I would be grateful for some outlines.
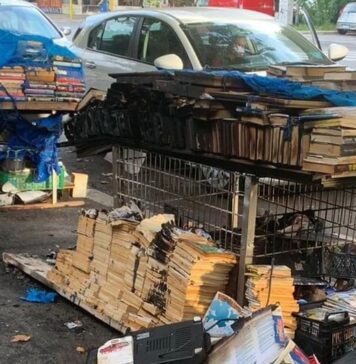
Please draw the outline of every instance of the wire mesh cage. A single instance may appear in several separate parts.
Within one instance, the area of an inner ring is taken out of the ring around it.
[[[249,201],[245,191],[245,175],[152,152],[114,147],[113,152],[115,182],[114,183],[116,206],[127,200],[134,200],[148,217],[161,212],[174,214],[178,227],[202,228],[224,248],[240,254],[242,231],[242,218]],[[279,264],[287,264],[293,269],[306,271],[311,275],[319,275],[325,273],[323,257],[325,247],[338,254],[350,254],[356,242],[356,185],[335,183],[327,187],[319,183],[306,184],[291,182],[281,179],[259,178],[257,189],[257,207],[255,213],[255,231],[253,257],[255,263],[270,263],[272,258]]]
[[[226,249],[233,250],[238,253],[235,242],[240,240],[241,232],[238,228],[240,213],[239,204],[243,195],[239,188],[240,174],[219,169],[155,153],[122,148],[114,148],[113,159],[116,163],[114,195],[116,199],[115,205],[119,205],[128,200],[132,200],[137,203],[147,217],[162,212],[174,214],[178,226],[188,228],[202,228],[211,234],[213,239],[221,242]]]

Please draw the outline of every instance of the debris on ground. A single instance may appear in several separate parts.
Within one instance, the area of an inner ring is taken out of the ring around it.
[[[55,302],[58,296],[58,294],[54,292],[47,291],[34,288],[29,288],[31,289],[28,289],[25,296],[20,298],[23,300],[28,302],[45,303],[51,303]]]
[[[78,333],[82,331],[83,331],[83,325],[81,321],[77,320],[76,321],[72,321],[64,323],[64,324],[69,330],[74,331]]]
[[[55,265],[56,261],[57,252],[55,251],[50,251],[46,256],[46,261],[48,264]]]
[[[84,347],[80,346],[78,346],[77,348],[76,346],[76,351],[82,354],[86,352],[84,351],[86,351]]]
[[[127,337],[114,339],[107,342],[98,349],[97,360],[98,364],[129,364],[133,363],[133,354],[132,352],[133,340],[131,336],[125,336]]]
[[[27,335],[16,335],[11,338],[11,342],[28,342],[31,338],[31,336]]]

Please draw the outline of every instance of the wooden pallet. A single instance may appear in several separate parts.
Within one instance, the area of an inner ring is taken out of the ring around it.
[[[71,112],[76,111],[78,106],[78,102],[67,102],[45,101],[17,101],[16,104],[17,109],[23,111],[46,111],[50,110],[61,111],[66,111]],[[14,106],[12,102],[7,101],[5,102],[0,102],[0,110],[13,110]]]
[[[85,201],[81,200],[75,200],[71,201],[65,201],[53,203],[45,202],[41,203],[25,204],[19,204],[15,205],[3,206],[0,207],[0,211],[15,210],[27,210],[38,209],[36,210],[46,209],[65,208],[69,208],[80,207],[85,205]]]
[[[86,311],[95,317],[121,333],[126,333],[127,328],[120,323],[99,312],[82,301],[75,295],[70,294],[57,285],[51,282],[47,278],[47,274],[53,267],[39,258],[19,254],[5,253],[2,256],[4,263],[15,267],[49,288],[55,291],[60,295],[68,300],[72,303]]]

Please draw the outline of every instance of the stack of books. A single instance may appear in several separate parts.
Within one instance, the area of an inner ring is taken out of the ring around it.
[[[25,100],[25,96],[22,87],[25,81],[25,72],[23,67],[17,66],[19,67],[4,67],[0,68],[0,101],[8,101],[12,99],[19,101]]]
[[[85,86],[82,65],[79,61],[71,60],[60,57],[54,57],[49,63],[43,66],[33,65],[26,67],[4,67],[0,68],[0,101],[8,101],[12,98],[16,101],[44,101],[67,102],[79,102],[83,97],[86,91]]]
[[[75,296],[98,312],[118,322],[123,326],[132,330],[173,322],[204,314],[216,292],[223,290],[228,280],[230,270],[237,261],[234,254],[217,249],[214,243],[191,232],[186,232],[176,229],[172,223],[173,215],[157,215],[142,221],[120,220],[110,221],[100,212],[94,219],[81,214],[78,224],[77,246],[75,251],[61,250],[58,254],[56,265],[48,274],[48,279],[56,285],[57,289]]]
[[[296,323],[295,319],[292,315],[293,312],[299,312],[299,307],[294,297],[294,281],[291,275],[291,270],[286,266],[277,266],[263,265],[250,265],[247,269],[247,274],[248,278],[246,282],[246,297],[248,302],[248,306],[253,312],[271,304],[280,304],[283,315],[283,321],[286,328],[293,332],[296,328]]]
[[[330,108],[306,111],[302,115],[307,116],[312,120],[303,122],[305,130],[309,132],[309,146],[307,154],[303,161],[303,169],[307,171],[312,171],[332,175],[335,177],[351,177],[356,175],[356,107],[338,107],[334,108]]]
[[[56,84],[55,95],[58,101],[80,101],[84,95],[85,91],[84,75],[83,74],[82,65],[80,62],[62,58],[60,57],[55,57],[53,60],[53,68],[56,75]]]
[[[217,291],[223,291],[228,282],[229,272],[236,263],[236,257],[231,253],[220,250],[215,246],[186,241],[181,241],[178,237],[178,242],[168,264],[167,287],[168,292],[167,303],[164,316],[170,321],[174,322],[198,316],[204,315]]]
[[[270,66],[267,75],[285,78],[294,81],[300,82],[306,85],[312,86],[323,89],[327,89],[341,91],[356,91],[356,72],[351,70],[347,70],[346,66],[338,65],[324,65],[326,66],[318,65],[314,66],[310,65],[294,65],[290,66]]]

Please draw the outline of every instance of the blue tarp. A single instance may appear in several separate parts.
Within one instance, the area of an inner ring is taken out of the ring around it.
[[[31,288],[26,291],[26,292],[25,296],[20,298],[28,302],[43,303],[54,303],[58,297],[58,294],[54,292],[42,290],[35,288]]]
[[[287,99],[308,100],[322,100],[330,102],[333,106],[356,106],[356,92],[347,92],[323,89],[304,85],[301,83],[287,80],[282,78],[272,77],[267,77],[235,71],[191,71],[195,74],[213,75],[242,80],[250,89],[258,94],[263,94],[272,97],[278,97]]]
[[[69,59],[76,59],[77,57],[66,47],[56,44],[56,41],[44,36],[18,34],[8,31],[0,30],[0,67],[7,66],[46,66],[46,64],[50,67],[50,57],[59,56]],[[29,58],[29,54],[24,58],[24,54],[31,45],[31,42],[37,42],[42,44],[42,50],[38,51],[38,44],[33,44],[33,47],[39,52],[33,52],[33,59]]]
[[[3,129],[9,134],[7,145],[7,150],[0,152],[0,160],[8,159],[31,160],[37,168],[36,178],[35,182],[42,182],[47,180],[51,176],[53,168],[58,175],[60,171],[58,164],[58,153],[56,144],[62,131],[62,116],[58,115],[40,119],[31,123],[26,120],[16,111],[5,112],[3,110],[0,114],[0,126],[3,125]],[[32,125],[36,124],[39,126]]]
[[[9,96],[13,101],[14,105],[14,110],[6,111],[0,109],[0,133],[5,131],[8,136],[8,143],[7,150],[0,152],[0,160],[7,159],[24,159],[32,161],[37,168],[37,180],[34,182],[42,182],[48,179],[54,169],[58,174],[60,171],[58,164],[58,156],[56,144],[62,131],[62,117],[58,115],[29,122],[16,110],[16,101]],[[59,45],[54,40],[41,36],[17,34],[8,31],[0,30],[0,67],[7,66],[42,67],[52,67],[52,57],[62,57],[66,60],[73,60],[78,58],[67,48]],[[84,79],[82,67],[74,72],[80,72]]]

